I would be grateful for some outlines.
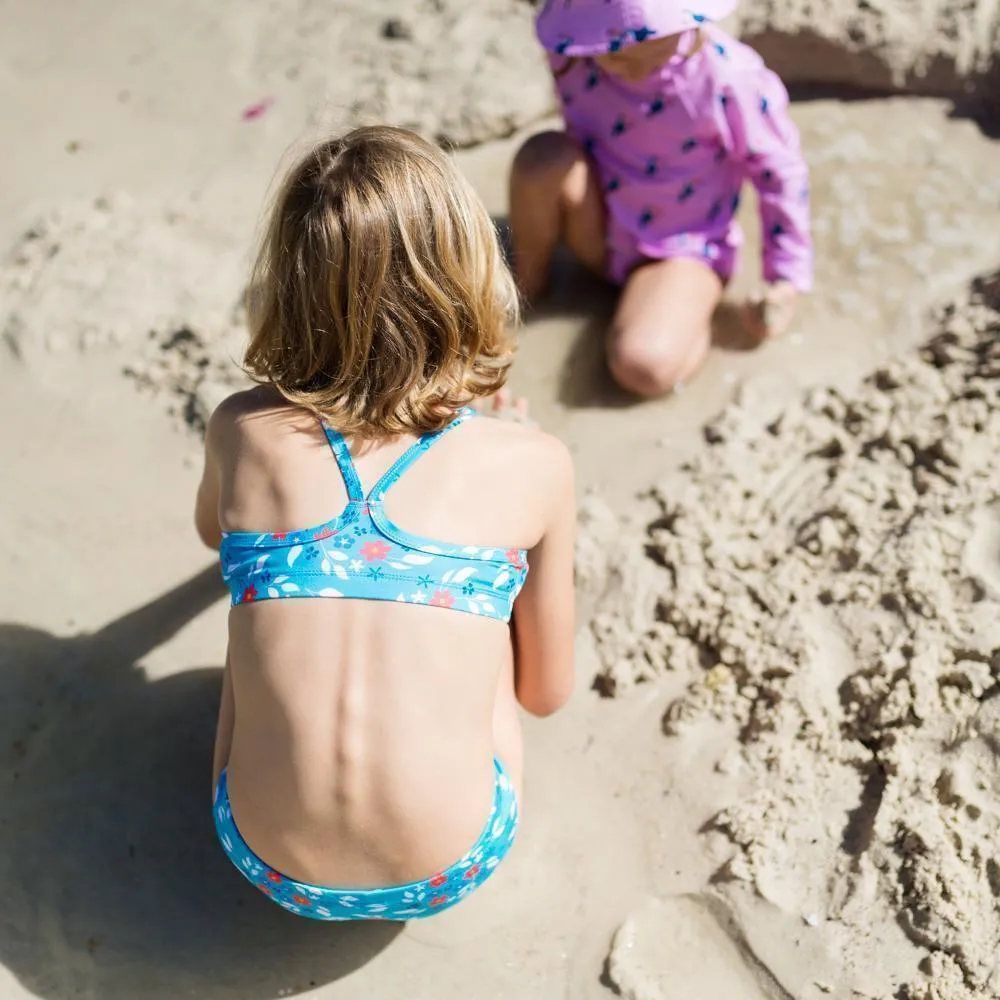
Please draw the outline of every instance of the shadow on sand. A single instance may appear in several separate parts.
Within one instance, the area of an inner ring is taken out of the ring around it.
[[[400,924],[331,925],[293,918],[254,891],[233,868],[215,842],[209,805],[211,756],[221,679],[220,667],[193,669],[151,681],[137,662],[222,596],[217,570],[213,565],[168,593],[90,635],[62,638],[14,624],[0,624],[0,721],[3,793],[0,797],[0,961],[33,993],[43,998],[98,997],[102,1000],[174,1000],[182,996],[264,998],[297,993],[349,975],[385,948],[400,930]]]

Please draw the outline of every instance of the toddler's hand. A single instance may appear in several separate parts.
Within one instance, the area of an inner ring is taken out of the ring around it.
[[[745,305],[743,309],[744,322],[748,330],[758,342],[769,339],[776,339],[787,333],[795,314],[797,291],[789,282],[781,281],[768,286],[763,294],[754,295]]]

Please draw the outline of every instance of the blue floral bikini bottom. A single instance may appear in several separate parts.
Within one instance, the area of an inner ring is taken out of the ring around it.
[[[478,840],[464,856],[444,870],[430,877],[403,885],[368,889],[342,889],[314,885],[290,879],[273,869],[253,853],[241,836],[234,821],[228,795],[226,773],[224,769],[216,789],[213,812],[216,830],[225,852],[244,877],[275,902],[291,912],[318,920],[335,921],[372,919],[405,920],[430,916],[449,908],[485,882],[509,851],[515,838],[518,816],[516,795],[507,774],[499,760],[495,759],[495,795],[490,815]]]

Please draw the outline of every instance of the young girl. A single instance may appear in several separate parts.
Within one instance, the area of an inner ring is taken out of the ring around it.
[[[280,189],[250,287],[251,340],[244,365],[261,385],[225,400],[210,420],[195,522],[205,544],[218,548],[232,606],[213,776],[215,828],[230,860],[262,892],[292,912],[323,920],[420,918],[442,911],[484,882],[509,851],[517,826],[523,757],[516,702],[538,716],[563,706],[572,688],[574,490],[570,457],[560,442],[520,423],[477,417],[469,405],[497,393],[506,379],[513,352],[507,331],[516,300],[489,215],[448,157],[409,131],[368,127],[319,145],[294,167]]]
[[[623,288],[607,340],[609,368],[622,387],[645,397],[666,393],[698,369],[710,347],[710,319],[736,264],[741,235],[735,219],[742,184],[748,177],[757,188],[763,225],[765,294],[743,312],[758,338],[781,334],[791,321],[796,293],[809,291],[812,279],[807,169],[799,150],[798,134],[787,115],[788,93],[755,53],[709,23],[732,12],[737,0],[693,0],[691,9],[679,0],[547,0],[537,19],[537,34],[550,55],[567,131],[541,133],[528,140],[515,158],[511,179],[510,214],[516,278],[529,301],[546,289],[551,255],[560,239],[588,267]]]

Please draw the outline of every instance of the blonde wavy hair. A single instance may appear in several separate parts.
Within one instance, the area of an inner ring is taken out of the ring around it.
[[[373,437],[434,431],[446,425],[459,407],[498,391],[505,384],[515,348],[510,328],[517,321],[517,292],[500,250],[493,222],[466,179],[442,151],[409,130],[380,126],[359,128],[317,145],[292,168],[278,190],[252,273],[247,299],[250,342],[243,361],[246,372],[257,382],[271,384],[290,402],[307,408],[343,433]]]

